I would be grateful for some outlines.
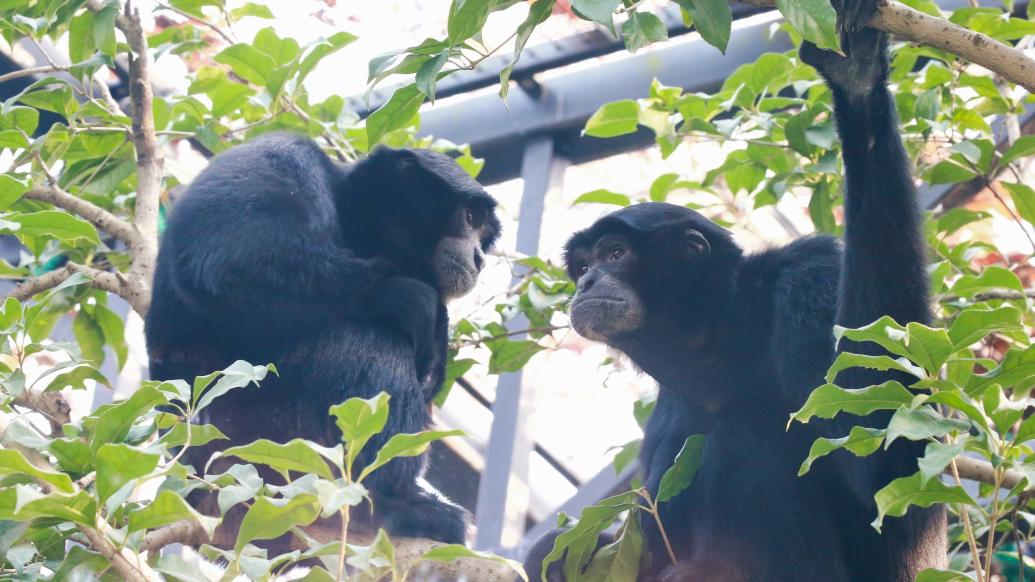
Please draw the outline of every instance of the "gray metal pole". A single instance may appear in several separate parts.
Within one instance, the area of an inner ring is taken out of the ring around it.
[[[508,524],[523,532],[526,511],[516,510],[507,503],[518,503],[510,486],[512,479],[527,480],[528,458],[532,448],[532,439],[525,431],[529,401],[528,394],[523,393],[521,371],[500,375],[493,407],[493,420],[486,450],[485,468],[481,476],[476,511],[477,534],[475,548],[504,553],[502,536]],[[532,137],[525,145],[522,164],[523,190],[519,212],[516,251],[531,256],[538,254],[538,250],[545,197],[551,186],[558,183],[563,176],[564,162],[554,157],[554,141],[548,136]],[[508,328],[514,330],[527,328],[527,320],[522,316],[510,321]],[[522,340],[524,336],[515,336],[513,340]],[[527,509],[527,498],[523,502]]]

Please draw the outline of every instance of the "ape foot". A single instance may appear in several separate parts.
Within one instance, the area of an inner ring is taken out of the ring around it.
[[[396,499],[391,508],[381,507],[380,521],[391,536],[426,538],[450,544],[465,544],[469,520],[469,514],[465,509],[448,501],[433,495],[422,492],[417,498],[411,498],[407,500]]]

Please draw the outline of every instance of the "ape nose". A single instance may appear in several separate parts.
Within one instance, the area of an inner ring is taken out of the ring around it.
[[[589,272],[580,278],[577,284],[577,292],[585,292],[590,290],[596,282],[597,278],[595,272]]]
[[[473,258],[474,259],[474,263],[476,270],[480,272],[483,268],[484,260],[482,253],[478,250],[475,250]]]

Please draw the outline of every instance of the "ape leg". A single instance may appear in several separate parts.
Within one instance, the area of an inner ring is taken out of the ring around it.
[[[296,401],[293,434],[284,434],[285,439],[300,435],[330,446],[340,441],[340,434],[328,414],[329,407],[352,397],[370,398],[382,390],[389,394],[389,417],[384,430],[369,441],[357,459],[356,471],[370,463],[380,448],[395,434],[425,431],[430,425],[430,395],[419,380],[414,351],[407,339],[393,329],[363,324],[348,324],[293,352],[280,363],[279,397]],[[396,458],[373,473],[364,482],[373,499],[374,523],[385,528],[390,535],[428,538],[449,543],[464,543],[467,530],[467,511],[450,502],[429,486],[422,483],[426,456]]]

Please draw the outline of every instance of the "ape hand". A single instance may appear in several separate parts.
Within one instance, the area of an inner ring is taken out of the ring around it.
[[[434,288],[414,278],[399,276],[387,277],[373,292],[371,316],[378,320],[385,321],[403,333],[414,349],[417,373],[426,368],[423,364],[434,358],[436,337],[436,320],[441,301],[439,294]]]
[[[865,94],[877,86],[883,84],[888,65],[887,52],[888,39],[887,34],[866,26],[876,12],[878,0],[831,0],[837,15],[837,23],[843,56],[832,51],[820,49],[811,42],[803,41],[800,50],[801,60],[817,69],[830,84],[851,94]]]

